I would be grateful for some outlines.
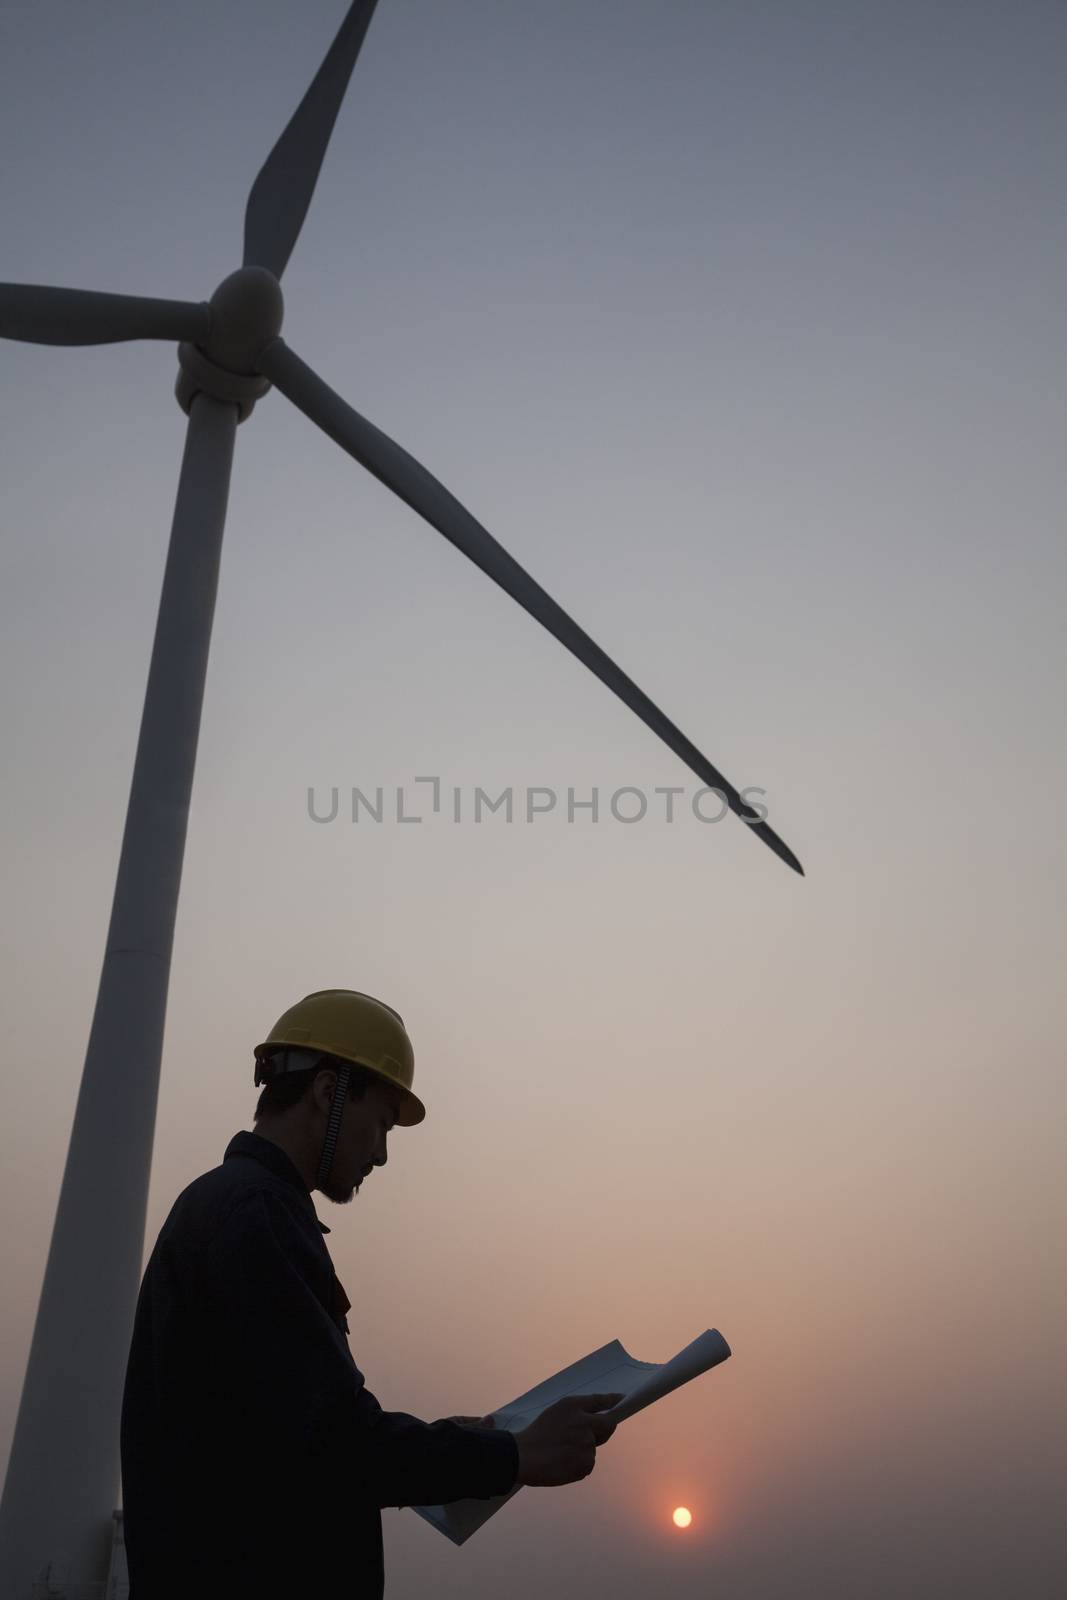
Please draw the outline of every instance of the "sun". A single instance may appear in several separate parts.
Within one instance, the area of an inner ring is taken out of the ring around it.
[[[690,1526],[692,1519],[691,1511],[685,1507],[679,1507],[674,1510],[672,1517],[673,1523],[679,1528],[686,1528]]]

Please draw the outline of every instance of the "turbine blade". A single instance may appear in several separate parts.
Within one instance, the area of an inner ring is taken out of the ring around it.
[[[280,280],[291,255],[309,207],[334,124],[377,0],[354,0],[347,13],[311,85],[272,150],[252,186],[246,208],[243,264],[266,267]]]
[[[371,423],[352,409],[278,337],[267,344],[257,357],[259,370],[320,428],[475,563],[576,656],[644,722],[705,784],[724,793],[731,810],[748,823],[754,833],[792,869],[804,875],[799,859],[713,765],[535,581],[429,472]]]
[[[62,346],[88,345],[143,339],[204,343],[208,336],[211,318],[208,304],[166,300],[35,285],[0,283],[0,337],[28,342]]]

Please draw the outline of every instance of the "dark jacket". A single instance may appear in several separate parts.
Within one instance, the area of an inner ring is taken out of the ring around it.
[[[127,1369],[121,1421],[122,1483],[131,1600],[275,1600],[310,1597],[337,1600],[380,1600],[384,1587],[380,1507],[438,1503],[507,1493],[517,1477],[518,1449],[513,1435],[384,1411],[368,1389],[348,1347],[347,1299],[336,1277],[310,1193],[293,1163],[281,1148],[253,1133],[240,1132],[229,1142],[222,1165],[196,1179],[177,1199],[160,1233],[141,1284]]]

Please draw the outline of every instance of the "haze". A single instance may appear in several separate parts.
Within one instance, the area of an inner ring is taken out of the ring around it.
[[[352,1351],[382,1404],[429,1418],[488,1410],[610,1338],[655,1361],[716,1325],[735,1349],[731,1362],[621,1428],[583,1485],[525,1492],[461,1550],[404,1510],[384,1513],[389,1595],[689,1597],[1042,1600],[1063,1584],[1062,1507],[1064,880],[1063,208],[1065,15],[1062,5],[784,0],[643,3],[381,0],[285,282],[287,340],[343,394],[433,470],[739,787],[755,785],[808,875],[796,878],[733,819],[705,825],[691,813],[696,781],[610,694],[455,551],[275,395],[240,429],[176,941],[145,1254],[176,1195],[252,1120],[252,1046],[294,998],[334,984],[378,993],[405,1016],[428,1114],[346,1209],[315,1198],[352,1308]],[[5,1027],[0,1463],[10,1444],[95,995],[184,430],[167,346],[61,350],[5,344],[1,392]],[[6,9],[0,51],[2,277],[200,299],[239,262],[244,196],[342,16],[342,2],[82,6],[38,0]],[[517,814],[471,821],[474,790],[510,787]],[[608,802],[624,786],[649,797],[643,821],[618,823]],[[349,821],[352,787],[387,798],[383,822]],[[527,787],[553,789],[556,809],[524,821]],[[656,786],[685,788],[672,824]],[[598,788],[600,817],[566,806]],[[395,821],[396,786],[421,824]]]

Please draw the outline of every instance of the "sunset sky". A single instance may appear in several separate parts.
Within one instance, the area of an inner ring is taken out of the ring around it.
[[[735,1351],[728,1363],[620,1427],[586,1483],[523,1493],[459,1550],[408,1510],[383,1513],[391,1598],[746,1600],[1045,1600],[1063,1584],[1065,851],[1063,423],[1067,9],[1050,0],[380,0],[285,284],[285,338],[325,379],[436,474],[739,788],[755,786],[808,876],[793,875],[734,818],[705,824],[692,813],[698,782],[608,691],[458,553],[275,394],[239,430],[174,957],[144,1256],[177,1195],[252,1121],[252,1048],[289,1003],[322,986],[365,989],[404,1014],[427,1113],[345,1209],[315,1198],[351,1309],[351,1349],[381,1404],[428,1418],[490,1410],[610,1339],[653,1362],[717,1326]],[[70,350],[8,344],[0,380],[4,955],[0,1473],[9,1450],[94,1003],[183,438],[174,349],[160,343]],[[203,300],[239,261],[246,191],[344,15],[344,0],[185,0],[169,4],[20,0],[0,21],[0,278]],[[474,791],[512,787],[516,811],[472,821]],[[382,787],[384,820],[351,822],[351,790]],[[609,802],[624,787],[647,798],[645,817],[620,823]],[[556,807],[525,820],[529,789],[552,790]],[[682,786],[671,823],[657,788]]]

